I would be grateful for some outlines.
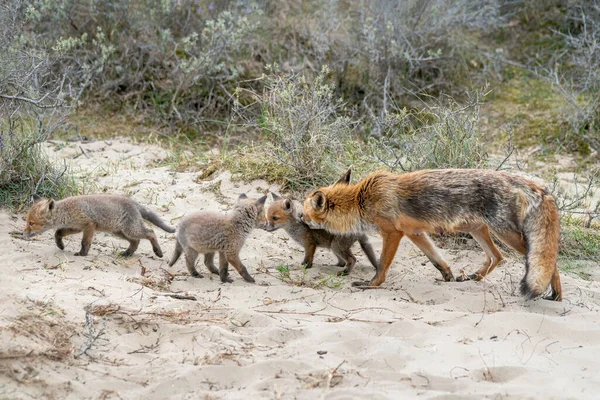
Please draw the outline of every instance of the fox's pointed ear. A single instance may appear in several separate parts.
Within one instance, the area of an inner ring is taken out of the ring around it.
[[[55,201],[52,199],[50,199],[48,203],[48,208],[49,210],[53,210],[55,206]]]
[[[320,212],[325,211],[327,202],[326,203],[326,198],[324,193],[320,191],[316,191],[311,197],[310,202],[312,206],[315,210]]]
[[[291,199],[285,199],[283,202],[282,206],[285,212],[290,213],[293,211],[293,204]]]
[[[32,198],[34,203],[36,203],[42,200],[42,197],[38,196],[40,195],[34,194],[33,193]]]
[[[335,184],[344,184],[346,185],[350,183],[351,175],[351,168],[349,168],[346,173],[343,174],[340,178]]]
[[[238,200],[245,199],[247,199],[248,198],[246,194],[244,193],[243,193],[239,195]]]
[[[282,199],[280,198],[282,197],[277,194],[273,192],[270,192],[272,196],[273,200],[277,200]]]
[[[267,199],[267,195],[263,196],[257,200],[257,204],[264,206],[265,203]]]

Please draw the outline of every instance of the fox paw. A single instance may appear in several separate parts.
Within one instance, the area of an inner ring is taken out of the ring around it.
[[[456,282],[463,282],[477,279],[477,274],[470,274],[468,275],[463,273],[461,276],[456,277]]]
[[[133,254],[127,251],[123,251],[118,254],[121,257],[129,257]]]
[[[357,287],[370,287],[370,282],[368,281],[354,281],[356,282],[352,282],[352,286]]]
[[[192,275],[192,277],[197,278],[203,278],[204,276],[196,271],[190,275]]]
[[[221,277],[221,282],[224,283],[233,283],[233,279],[228,276],[225,277]]]
[[[350,274],[348,273],[352,272],[346,268],[345,269],[337,273],[337,276],[346,276]],[[361,283],[359,282],[354,282],[357,283]]]

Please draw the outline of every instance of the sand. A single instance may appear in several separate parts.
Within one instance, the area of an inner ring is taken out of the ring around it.
[[[562,272],[564,302],[525,301],[516,290],[525,270],[521,259],[514,253],[483,282],[441,283],[439,273],[409,241],[403,241],[383,287],[366,291],[351,287],[351,281],[370,279],[375,272],[357,245],[352,249],[359,259],[351,277],[338,278],[335,258],[328,250],[318,249],[314,267],[305,273],[297,267],[303,256],[302,249],[282,232],[252,231],[240,256],[257,284],[248,284],[232,269],[233,284],[223,284],[199,262],[204,279],[190,277],[182,259],[170,269],[167,264],[174,247],[174,236],[154,227],[166,257],[158,259],[144,240],[133,257],[126,259],[116,256],[128,243],[104,233],[97,234],[88,257],[75,257],[81,236],[68,237],[64,252],[56,248],[51,231],[27,242],[16,234],[24,228],[24,216],[0,212],[0,271],[0,398],[181,399],[335,399],[358,398],[391,399],[419,397],[424,399],[515,398],[597,398],[600,382],[596,369],[600,355],[600,276],[593,273],[590,281]],[[265,189],[278,190],[264,182],[234,183],[227,172],[199,181],[199,172],[175,172],[161,164],[166,150],[117,139],[87,143],[47,144],[49,154],[73,160],[78,172],[96,184],[96,192],[126,194],[151,208],[174,226],[182,216],[197,210],[227,211],[241,192],[257,198]],[[472,273],[484,260],[483,252],[476,248],[458,248],[450,243],[441,250],[457,276],[461,268]],[[370,240],[379,255],[382,240],[374,234]]]

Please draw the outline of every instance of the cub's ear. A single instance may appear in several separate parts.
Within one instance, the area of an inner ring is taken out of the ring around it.
[[[50,199],[48,203],[48,208],[49,210],[53,210],[55,206],[55,201],[52,199]]]
[[[42,200],[43,198],[36,194],[33,194],[32,197],[34,203],[36,203]]]
[[[239,195],[238,200],[242,199],[246,199],[248,198],[246,194],[244,193],[243,193]]]
[[[288,213],[292,213],[293,211],[293,205],[292,200],[288,199],[285,199],[283,202],[282,206],[285,212],[286,211]]]
[[[270,192],[273,199],[273,200],[277,200],[282,199],[280,198],[282,197],[277,194],[273,192]]]
[[[327,201],[324,193],[320,191],[317,191],[311,196],[310,201],[311,206],[318,212],[322,212],[326,210]]]
[[[335,184],[342,184],[346,185],[350,183],[351,175],[351,168],[349,168],[346,173],[343,174],[340,178]]]
[[[257,200],[257,204],[263,206],[265,203],[267,199],[267,195],[263,196]]]

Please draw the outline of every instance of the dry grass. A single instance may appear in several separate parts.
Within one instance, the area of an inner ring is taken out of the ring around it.
[[[63,311],[51,302],[45,302],[29,300],[24,300],[19,302],[25,310],[22,314],[15,318],[5,327],[0,327],[0,336],[6,339],[6,345],[0,348],[0,362],[4,362],[17,359],[28,359],[41,357],[57,361],[66,361],[72,357],[74,348],[72,338],[79,329],[73,324],[66,321]],[[7,344],[14,343],[13,347]],[[7,340],[10,334],[11,339]]]

